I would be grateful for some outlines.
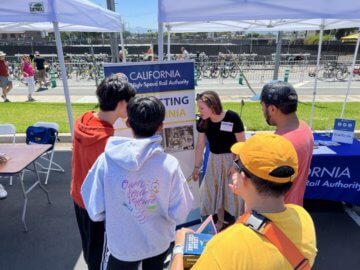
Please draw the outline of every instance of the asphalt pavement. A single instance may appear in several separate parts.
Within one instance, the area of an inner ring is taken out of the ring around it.
[[[27,269],[46,270],[85,270],[86,266],[82,257],[81,248],[81,242],[75,218],[72,200],[69,194],[71,168],[70,170],[71,151],[58,147],[54,159],[65,169],[65,173],[52,172],[49,181],[46,187],[49,191],[52,203],[48,205],[45,194],[37,186],[29,195],[28,207],[26,219],[29,231],[25,234],[21,220],[23,200],[19,178],[14,178],[14,185],[10,187],[8,178],[0,178],[0,183],[4,185],[8,192],[8,198],[0,201],[0,269],[9,270],[23,270]],[[347,212],[349,208],[338,202],[307,200],[304,207],[309,211],[314,221],[317,235],[318,254],[313,269],[336,270],[359,269],[360,261],[359,251],[360,247],[360,222],[351,218]],[[27,187],[31,185],[35,176],[29,172],[25,174]]]

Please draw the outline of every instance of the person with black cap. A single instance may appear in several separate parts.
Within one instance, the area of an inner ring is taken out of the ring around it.
[[[268,133],[262,133],[253,136],[244,142],[237,142],[231,148],[232,153],[238,157],[233,162],[234,170],[232,177],[232,182],[229,186],[233,193],[241,197],[245,203],[245,213],[239,218],[237,222],[214,236],[206,244],[204,251],[191,269],[195,270],[202,269],[212,270],[239,269],[243,270],[252,269],[297,269],[302,270],[309,269],[313,266],[317,252],[315,228],[311,216],[302,206],[284,203],[284,194],[290,189],[298,171],[298,160],[296,151],[291,142],[282,136]],[[177,231],[171,270],[179,270],[183,268],[184,239],[187,233],[193,232],[189,229],[185,228]]]
[[[45,65],[47,65],[45,58],[41,57],[39,51],[36,51],[34,60],[33,60],[36,65],[36,77],[39,84],[39,88],[41,88],[43,82],[44,89],[47,89],[47,84],[48,84],[46,80],[46,72]]]
[[[298,96],[293,86],[288,83],[280,81],[273,81],[264,85],[262,90],[260,99],[261,99],[262,110],[267,123],[272,126],[276,126],[276,134],[283,136],[293,143],[297,153],[299,161],[299,173],[292,186],[285,196],[285,202],[294,204],[303,205],[303,201],[308,174],[312,157],[314,141],[312,132],[309,126],[303,121],[299,120],[296,114],[298,102]]]

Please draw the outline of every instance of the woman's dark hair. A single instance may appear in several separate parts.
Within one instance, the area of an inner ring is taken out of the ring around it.
[[[98,87],[96,91],[96,94],[98,98],[99,106],[102,111],[111,111],[115,110],[117,105],[119,101],[125,100],[127,102],[135,96],[136,92],[132,85],[128,83],[126,77],[123,75],[113,74],[103,80]]]
[[[196,95],[196,101],[201,101],[205,103],[212,111],[214,113],[217,115],[221,114],[223,110],[222,104],[219,96],[216,92],[212,91],[205,91]],[[199,127],[203,129],[206,129],[209,119],[204,120],[200,119],[199,123]]]
[[[127,107],[128,121],[129,126],[131,127],[134,133],[135,137],[149,137],[154,135],[160,126],[163,122],[165,118],[165,107],[161,101],[155,97],[151,96],[144,97],[136,97],[130,100]]]

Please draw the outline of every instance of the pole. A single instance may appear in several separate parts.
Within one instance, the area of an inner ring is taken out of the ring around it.
[[[273,76],[273,80],[278,80],[278,76],[280,64],[281,51],[282,39],[282,32],[280,31],[279,30],[277,38],[277,42],[275,58],[275,63]]]
[[[318,73],[318,72],[320,68],[320,60],[322,47],[322,43],[324,27],[324,19],[320,28],[320,33],[318,49],[317,62],[317,63],[315,71],[315,77],[313,95],[312,104],[310,118],[309,125],[310,123],[310,128],[312,128],[313,122],[314,109],[316,96],[317,89]]]
[[[120,32],[120,39],[122,51],[123,57],[123,62],[126,63],[126,56],[127,58],[124,44],[123,34],[123,30],[122,29],[124,29],[123,27],[122,28]],[[122,26],[123,26],[123,22],[122,21]]]
[[[158,61],[162,61],[163,59],[163,25],[164,24],[160,23],[158,25]]]
[[[116,33],[110,33],[110,41],[111,51],[112,61],[113,63],[117,63],[119,61],[118,56],[118,48],[116,38]],[[114,0],[107,0],[107,9],[112,10],[110,11],[115,11],[115,5]]]
[[[353,72],[356,62],[356,60],[358,52],[360,40],[360,27],[358,30],[357,44],[356,42],[355,52],[353,58],[351,69],[350,68],[350,73],[348,81],[347,90],[343,104],[341,113],[341,117],[342,119],[345,111],[345,108],[347,101],[348,96],[350,91],[350,87],[352,82],[353,76]]]
[[[252,48],[253,42],[252,38],[253,36],[253,32],[251,32],[250,35],[250,54],[252,54]]]
[[[68,84],[65,65],[63,53],[62,44],[60,35],[59,26],[58,22],[53,22],[53,25],[56,43],[58,57],[61,70],[61,75],[62,77],[64,94],[66,102],[67,112],[69,123],[71,134],[72,137],[73,135],[73,125],[74,127],[72,112],[70,97]]]
[[[170,37],[171,33],[170,32],[170,26],[167,26],[167,60],[169,61],[171,60],[170,49],[170,40],[171,42]]]

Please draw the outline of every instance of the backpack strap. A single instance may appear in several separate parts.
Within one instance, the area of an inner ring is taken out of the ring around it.
[[[254,211],[245,213],[238,219],[237,223],[241,223],[267,238],[272,244],[276,246],[281,253],[282,253],[292,266],[294,270],[307,270],[311,269],[309,262],[291,240],[270,220],[264,216]]]

